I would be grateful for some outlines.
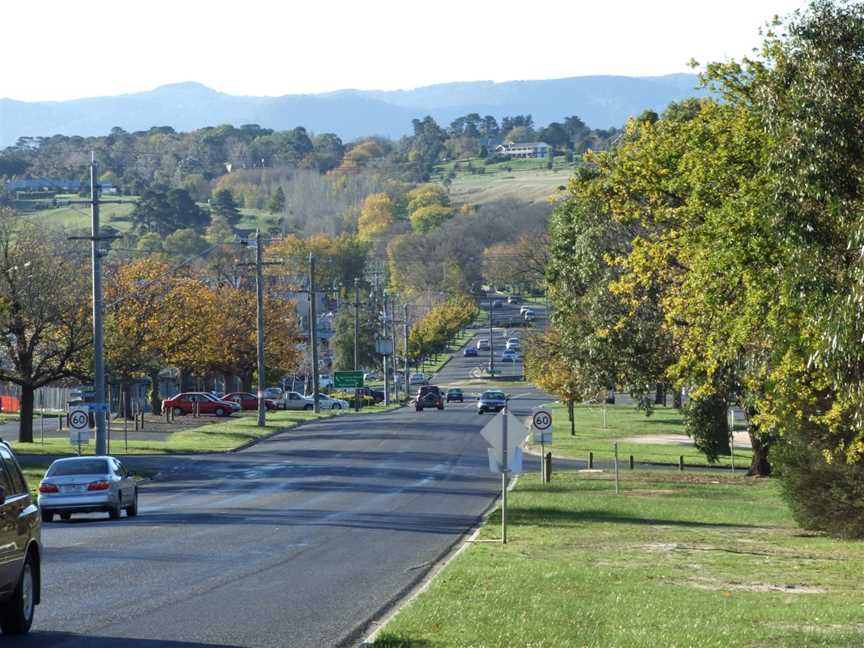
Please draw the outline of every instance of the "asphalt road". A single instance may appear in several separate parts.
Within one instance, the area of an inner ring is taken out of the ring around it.
[[[156,648],[217,646],[248,647],[340,646],[356,644],[374,619],[419,582],[431,567],[478,524],[499,493],[500,478],[489,473],[485,442],[478,432],[492,415],[479,416],[472,401],[421,413],[405,408],[393,412],[322,420],[282,433],[247,450],[230,455],[148,460],[163,470],[158,480],[141,486],[140,517],[111,522],[106,516],[90,515],[44,525],[43,601],[30,636],[15,641],[16,646],[107,648],[113,646]],[[445,367],[438,380],[448,384],[464,383],[467,392],[480,391],[465,377],[478,361],[457,356]],[[510,389],[513,412],[523,415],[549,398],[516,381]],[[496,331],[496,349],[503,350],[503,331]]]

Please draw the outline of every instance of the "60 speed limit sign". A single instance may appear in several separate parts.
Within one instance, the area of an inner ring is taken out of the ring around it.
[[[533,427],[537,430],[546,430],[550,428],[552,424],[552,414],[547,410],[539,410],[533,414],[532,421]]]
[[[83,430],[89,428],[89,413],[87,409],[77,408],[70,411],[69,416],[69,426],[74,430]]]

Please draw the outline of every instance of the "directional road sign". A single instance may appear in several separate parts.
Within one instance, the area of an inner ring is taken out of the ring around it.
[[[359,388],[364,386],[364,376],[362,371],[343,371],[334,373],[334,388]]]
[[[507,453],[506,464],[504,454],[504,438],[503,431],[505,413],[497,415],[480,431],[483,437],[491,447],[489,451],[490,467],[494,472],[502,472],[505,468],[513,472],[521,472],[521,450],[519,446],[526,436],[528,432],[520,420],[509,412],[506,414],[507,420],[507,435],[506,439]],[[498,468],[493,468],[493,456],[494,464]]]

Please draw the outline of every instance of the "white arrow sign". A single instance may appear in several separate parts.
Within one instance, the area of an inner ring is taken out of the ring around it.
[[[502,472],[506,469],[512,472],[521,472],[521,450],[519,446],[528,433],[521,421],[508,412],[507,417],[507,432],[506,439],[507,455],[505,463],[504,448],[505,443],[504,434],[504,413],[497,415],[481,430],[481,434],[491,447],[489,452],[490,468],[493,472]],[[498,468],[493,468],[493,456],[494,464]]]

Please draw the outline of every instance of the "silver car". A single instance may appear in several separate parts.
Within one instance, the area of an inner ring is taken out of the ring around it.
[[[79,457],[59,459],[53,462],[39,485],[38,503],[43,522],[51,522],[56,513],[64,520],[68,520],[72,513],[107,512],[111,519],[118,519],[125,508],[129,518],[138,514],[138,493],[135,480],[118,460],[109,456]]]

